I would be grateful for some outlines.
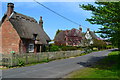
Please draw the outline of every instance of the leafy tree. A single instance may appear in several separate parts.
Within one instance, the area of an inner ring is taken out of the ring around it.
[[[80,5],[81,8],[85,10],[92,11],[93,17],[92,15],[90,19],[86,19],[87,22],[88,20],[91,24],[95,24],[102,25],[101,29],[100,27],[98,33],[101,33],[101,37],[108,38],[110,39],[112,43],[118,47],[120,50],[120,1],[118,2],[101,2],[97,1],[96,0],[95,5],[90,4],[84,5],[85,4]]]
[[[96,47],[100,49],[101,48],[105,48],[106,47],[106,43],[102,40],[93,39],[94,44],[93,42],[92,47]]]
[[[56,36],[59,32],[63,31],[58,29],[56,32]]]

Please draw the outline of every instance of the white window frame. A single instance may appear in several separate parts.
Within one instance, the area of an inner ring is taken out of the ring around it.
[[[28,52],[34,52],[34,44],[32,43],[31,42],[28,46]]]
[[[90,34],[88,30],[87,33],[85,35],[86,39],[92,39],[91,35]]]

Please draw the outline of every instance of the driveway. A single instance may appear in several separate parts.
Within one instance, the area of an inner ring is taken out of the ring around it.
[[[104,50],[106,51],[93,52],[89,54],[82,56],[79,57],[66,59],[53,61],[48,63],[33,65],[35,66],[24,67],[12,69],[7,70],[3,70],[2,73],[2,77],[5,78],[60,78],[69,73],[75,70],[85,68],[83,67],[89,66],[93,63],[102,58],[108,55],[109,52],[110,54],[111,50]]]

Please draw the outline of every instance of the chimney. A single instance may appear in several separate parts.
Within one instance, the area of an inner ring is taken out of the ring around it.
[[[68,44],[68,30],[65,30],[65,41],[66,41],[65,45],[67,46]]]
[[[82,33],[82,28],[80,27],[79,28],[79,29]]]
[[[7,17],[9,17],[12,13],[14,10],[14,4],[12,3],[8,3],[7,6]]]
[[[40,16],[40,20],[39,22],[40,28],[41,26],[43,30],[43,23],[42,16]]]
[[[87,27],[87,31],[90,31],[89,27],[88,29]]]

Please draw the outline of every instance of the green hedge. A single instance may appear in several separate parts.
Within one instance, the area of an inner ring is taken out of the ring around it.
[[[50,51],[50,52],[53,52],[53,51],[68,51],[68,50],[80,50],[81,49],[76,47],[76,46],[57,46],[57,45],[54,45],[53,44],[49,46],[49,48],[46,50],[47,52]],[[49,49],[49,50],[48,50]]]
[[[60,49],[63,51],[73,50],[77,50],[77,47],[73,46],[64,46]]]
[[[51,46],[50,47],[50,51],[60,51],[60,50],[59,46],[53,45]]]

